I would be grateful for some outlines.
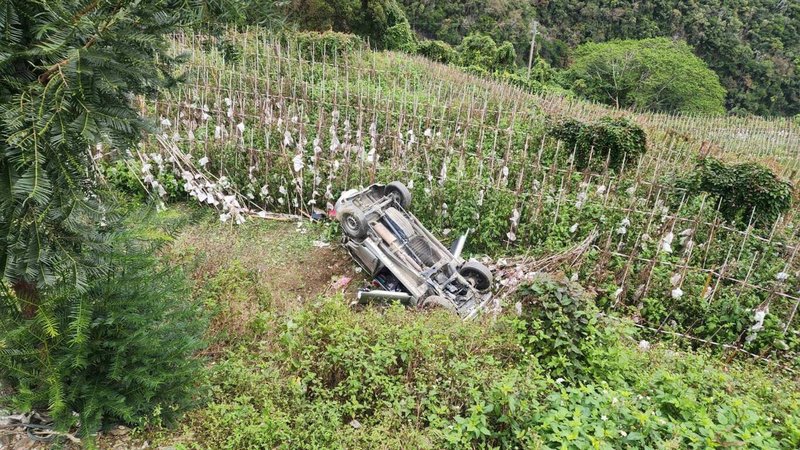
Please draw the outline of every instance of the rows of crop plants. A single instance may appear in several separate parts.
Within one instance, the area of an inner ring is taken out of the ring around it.
[[[447,238],[471,229],[470,252],[498,257],[522,254],[537,256],[561,251],[598,232],[598,237],[582,262],[564,270],[595,287],[601,307],[631,316],[638,325],[655,333],[689,336],[681,342],[749,353],[790,365],[799,365],[800,337],[797,217],[791,207],[792,187],[763,166],[731,164],[725,147],[704,144],[682,117],[659,121],[657,116],[637,116],[648,136],[631,120],[576,113],[584,121],[564,120],[551,114],[557,101],[534,97],[508,85],[483,80],[419,58],[366,51],[343,35],[313,37],[307,34],[301,43],[281,36],[235,35],[224,49],[206,37],[177,36],[174,51],[189,53],[186,86],[155,101],[142,101],[142,110],[160,121],[161,132],[145,144],[124,170],[141,171],[149,188],[163,196],[189,196],[219,208],[221,221],[242,221],[249,212],[289,213],[310,216],[328,210],[343,189],[400,179],[414,192],[413,212],[438,235]],[[787,161],[790,143],[776,144],[772,169],[781,174],[798,163],[797,154]],[[753,182],[772,186],[760,196],[748,192]],[[741,198],[728,197],[729,192],[745,192]]]
[[[757,158],[773,165],[778,173],[793,180],[800,179],[800,160],[797,155],[800,150],[800,122],[791,118],[765,118],[757,116],[703,116],[699,117],[683,114],[674,114],[639,112],[631,118],[644,127],[657,139],[668,140],[674,136],[682,138],[691,146],[703,141],[713,143],[717,150],[727,155],[748,158]],[[590,120],[609,113],[609,107],[563,96],[547,95],[538,97],[536,101],[543,110],[553,114],[566,115]]]

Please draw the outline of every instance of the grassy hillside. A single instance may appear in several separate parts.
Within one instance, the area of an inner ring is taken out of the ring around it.
[[[607,311],[635,318],[642,328],[688,336],[693,346],[702,345],[796,364],[800,341],[797,307],[798,276],[796,207],[767,227],[747,227],[749,217],[732,224],[721,216],[715,198],[683,191],[675,182],[694,170],[700,150],[724,160],[758,160],[788,179],[798,180],[798,127],[786,121],[728,119],[627,113],[563,98],[533,96],[508,85],[482,79],[424,59],[396,53],[375,53],[361,49],[333,51],[322,42],[287,42],[265,35],[236,35],[230,40],[238,45],[223,55],[194,35],[175,39],[175,52],[189,52],[188,81],[178,91],[141,106],[145,112],[162,118],[162,136],[175,141],[211,178],[220,177],[214,188],[226,187],[241,194],[240,203],[256,210],[310,215],[315,208],[325,210],[343,189],[397,178],[411,185],[415,196],[413,212],[443,238],[473,229],[468,250],[476,254],[541,256],[564,250],[597,231],[593,249],[583,260],[562,269],[590,285],[598,294],[598,303]],[[607,115],[627,115],[644,127],[648,136],[647,154],[617,171],[603,169],[603,158],[596,157],[595,170],[576,170],[571,148],[548,135],[548,124],[557,115],[591,119]],[[750,332],[759,311],[767,311],[763,331]],[[237,217],[236,207],[223,203],[222,218]],[[205,191],[192,181],[192,196],[206,199]],[[166,162],[142,155],[155,171]],[[163,152],[163,148],[153,140],[145,152]]]
[[[800,448],[800,288],[797,123],[658,115],[610,109],[553,95],[570,93],[546,84],[556,75],[541,63],[534,81],[513,72],[514,48],[475,34],[458,49],[461,70],[400,52],[417,50],[413,33],[393,0],[348,0],[326,5],[350,19],[343,29],[374,37],[378,47],[399,52],[373,52],[360,37],[337,33],[248,30],[246,24],[291,4],[325,22],[332,17],[297,2],[226,1],[188,9],[157,1],[120,3],[77,0],[55,3],[14,0],[0,14],[6,52],[0,59],[1,179],[4,277],[0,311],[0,447],[129,448],[156,444],[178,448],[633,448]],[[341,236],[332,205],[344,190],[394,180],[404,181],[413,193],[410,209],[444,243],[469,233],[465,256],[482,259],[494,272],[493,303],[468,322],[442,311],[389,304],[357,305],[353,293],[371,282],[337,244]],[[661,100],[680,99],[703,84],[661,54],[644,59],[686,81],[677,92],[647,91]],[[429,40],[419,53],[452,63],[453,49]],[[713,78],[682,44],[677,59]],[[645,85],[634,75],[625,84]]]

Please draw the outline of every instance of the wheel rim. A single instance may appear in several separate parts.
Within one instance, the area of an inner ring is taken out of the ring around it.
[[[358,230],[359,226],[358,222],[354,216],[350,215],[346,217],[345,221],[345,225],[348,229],[350,232],[354,232]]]

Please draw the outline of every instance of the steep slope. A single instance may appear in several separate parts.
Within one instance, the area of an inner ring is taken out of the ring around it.
[[[763,161],[784,176],[798,180],[798,128],[785,120],[711,118],[628,113],[559,97],[536,97],[511,86],[471,76],[456,69],[398,53],[375,53],[364,50],[333,51],[319,43],[286,42],[267,35],[236,35],[231,40],[240,44],[241,59],[223,63],[221,54],[202,50],[200,36],[177,37],[175,49],[190,52],[189,85],[142,108],[162,119],[163,136],[187,155],[181,165],[200,163],[201,171],[218,180],[212,189],[234,189],[242,194],[236,202],[221,194],[209,196],[208,185],[186,177],[187,188],[198,200],[218,204],[224,220],[238,220],[240,208],[307,215],[328,208],[342,190],[379,181],[403,180],[413,189],[415,214],[443,238],[473,229],[468,251],[493,255],[545,255],[563,250],[598,232],[595,248],[582,263],[564,269],[593,288],[603,308],[635,318],[639,325],[655,333],[676,332],[701,346],[705,340],[734,351],[793,360],[800,349],[798,307],[797,209],[790,210],[770,226],[747,227],[748,222],[730,223],[720,214],[716,198],[685,191],[674,182],[693,171],[700,151],[727,160]],[[648,152],[636,162],[628,161],[621,170],[603,170],[604,155],[595,155],[601,170],[577,170],[571,149],[548,132],[553,115],[593,120],[606,115],[629,117],[644,127],[648,136]],[[153,140],[141,157],[153,168],[166,164],[174,154],[153,160],[163,148]],[[767,310],[766,323],[758,318]]]

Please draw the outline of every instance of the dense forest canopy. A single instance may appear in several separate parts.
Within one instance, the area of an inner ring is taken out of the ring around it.
[[[800,113],[800,2],[788,0],[712,0],[702,1],[657,0],[653,1],[621,0],[610,2],[591,0],[569,0],[565,1],[479,0],[442,1],[426,0],[400,0],[411,24],[422,35],[456,44],[466,35],[476,32],[488,33],[497,41],[511,40],[517,50],[518,61],[525,62],[530,45],[532,21],[538,21],[537,53],[556,67],[566,67],[571,59],[571,49],[586,42],[602,42],[614,39],[641,39],[657,37],[668,37],[685,40],[719,77],[727,93],[726,106],[732,113],[748,113],[764,115],[795,115]]]

